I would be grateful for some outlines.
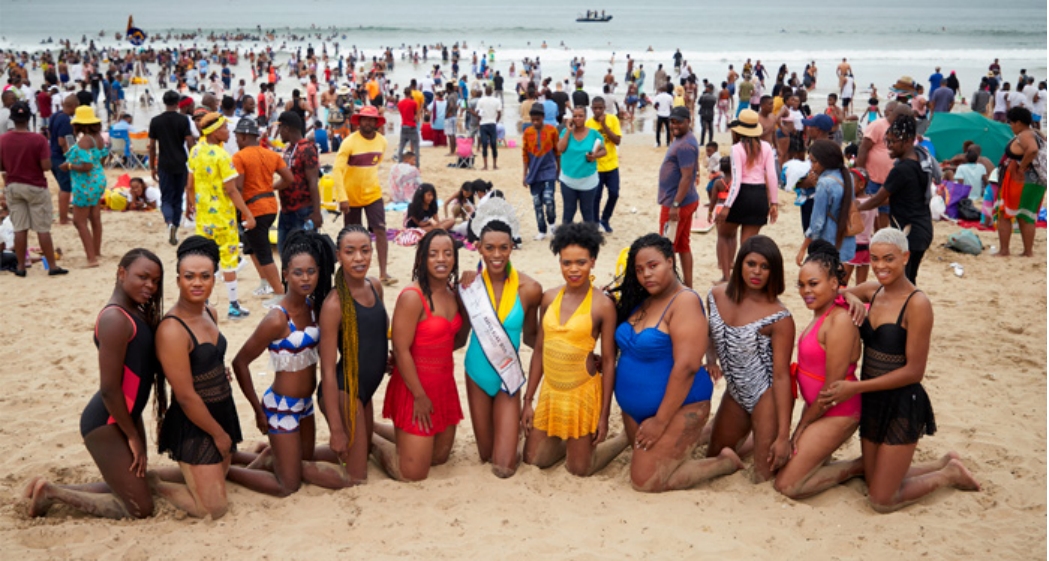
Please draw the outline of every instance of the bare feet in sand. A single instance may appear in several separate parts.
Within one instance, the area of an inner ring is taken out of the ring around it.
[[[718,458],[731,460],[735,467],[735,471],[741,470],[745,467],[742,461],[733,449],[729,447],[725,447],[718,455]]]
[[[52,504],[52,502],[48,495],[48,490],[50,486],[49,482],[42,477],[36,477],[29,482],[22,496],[29,501],[28,508],[28,515],[31,517],[38,517],[46,515]]]
[[[980,485],[971,473],[958,458],[951,458],[944,469],[944,472],[950,476],[953,485],[956,489],[968,491],[981,491]]]

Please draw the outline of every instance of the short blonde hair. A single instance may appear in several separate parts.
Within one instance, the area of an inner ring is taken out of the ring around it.
[[[909,252],[909,243],[907,237],[901,230],[894,228],[882,228],[873,234],[870,241],[871,245],[881,243],[890,244],[895,246],[905,253]]]

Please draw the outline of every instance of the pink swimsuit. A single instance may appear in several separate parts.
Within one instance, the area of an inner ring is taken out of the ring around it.
[[[826,352],[820,345],[818,339],[818,332],[828,314],[837,306],[845,306],[844,300],[839,296],[831,309],[816,321],[812,329],[798,341],[798,361],[794,366],[797,384],[806,403],[810,406],[815,402],[825,383]],[[861,395],[857,394],[850,399],[831,408],[824,413],[823,417],[851,416],[859,419],[861,408]],[[849,365],[846,376],[846,380],[855,381],[856,362]]]

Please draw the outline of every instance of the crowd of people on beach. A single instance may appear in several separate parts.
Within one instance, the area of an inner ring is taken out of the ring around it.
[[[37,232],[51,275],[60,274],[49,234],[53,218],[46,172],[59,183],[59,222],[69,205],[91,266],[102,248],[99,204],[105,187],[103,122],[96,112],[100,92],[110,121],[121,118],[122,76],[152,75],[170,85],[148,127],[150,176],[158,183],[168,242],[177,247],[175,304],[162,310],[165,262],[146,249],[132,249],[119,261],[114,292],[95,322],[102,383],[81,416],[81,435],[105,482],[73,485],[36,478],[25,487],[30,516],[43,516],[56,503],[110,519],[152,516],[157,495],[194,517],[220,517],[227,511],[226,481],[277,497],[297,492],[303,482],[335,490],[363,483],[370,458],[396,481],[419,481],[448,460],[463,413],[454,375],[456,350],[467,346],[463,366],[478,458],[500,478],[512,477],[522,462],[546,469],[562,462],[574,476],[592,476],[629,448],[631,485],[643,493],[687,489],[753,464],[753,479],[800,500],[855,478],[865,478],[870,506],[880,513],[900,509],[943,487],[978,491],[979,485],[953,451],[932,463],[912,464],[918,441],[937,430],[931,400],[921,384],[931,343],[934,303],[917,287],[919,267],[934,237],[929,200],[943,170],[922,139],[923,122],[951,109],[959,95],[956,76],[931,81],[928,102],[916,81],[902,76],[883,106],[872,83],[867,116],[854,117],[855,83],[847,60],[838,65],[839,90],[821,111],[808,95],[819,80],[815,60],[798,79],[783,66],[774,80],[760,61],[730,71],[720,88],[695,76],[678,50],[671,77],[660,65],[648,100],[643,66],[628,62],[625,108],[620,108],[614,76],[592,97],[584,88],[584,61],[575,61],[569,83],[544,78],[539,56],[506,74],[520,77],[522,182],[531,192],[538,241],[547,242],[565,282],[548,288],[512,264],[524,230],[501,188],[481,179],[466,183],[440,210],[434,186],[422,181],[418,160],[450,150],[456,167],[471,167],[476,138],[484,163],[496,168],[505,137],[502,76],[493,69],[494,52],[472,56],[469,75],[459,45],[419,49],[451,57],[451,79],[436,65],[402,89],[384,82],[395,61],[392,48],[369,61],[354,49],[332,66],[326,46],[292,54],[285,68],[304,87],[283,104],[273,94],[279,74],[274,55],[218,48],[129,52],[89,50],[8,57],[0,129],[0,153],[17,275],[27,276],[27,231]],[[1043,118],[1045,85],[1022,75],[1020,95],[979,95],[984,111],[1003,117],[1015,134],[999,164],[994,208],[1004,257],[1015,220],[1028,257],[1046,188],[1044,139],[1036,128]],[[614,218],[620,183],[619,155],[625,126],[648,103],[655,109],[657,146],[667,145],[657,178],[658,226],[630,243],[612,285],[596,286],[591,274]],[[259,273],[267,313],[232,357],[232,373],[267,444],[244,448],[213,291],[221,271],[232,321],[250,317],[238,293],[237,270],[247,255]],[[407,204],[406,221],[394,244],[416,247],[412,273],[389,315],[382,295],[399,281],[387,272],[389,240],[380,164],[389,156],[387,114],[399,119],[400,138],[388,191]],[[761,229],[779,218],[780,198],[792,190],[801,213],[796,289],[813,316],[801,332],[780,298],[788,284],[782,251]],[[720,279],[704,296],[693,289],[692,231],[712,221]],[[179,465],[149,469],[144,411],[153,395],[157,446]],[[249,365],[265,352],[276,377],[260,394]],[[345,221],[334,241],[318,230],[329,202]],[[859,430],[860,457],[835,461],[835,453]],[[27,84],[30,64],[45,66],[43,97]],[[965,178],[960,163],[983,167],[977,145],[948,171]],[[328,422],[329,443],[317,445],[315,404]],[[613,398],[622,411],[624,433],[608,434]],[[233,83],[237,57],[248,58],[253,75]],[[337,154],[331,172],[321,173],[321,144]],[[372,400],[388,374],[381,418],[377,421]],[[713,385],[723,378],[727,391],[711,416]],[[724,153],[711,134],[724,127],[733,141]],[[459,266],[465,251],[477,251],[479,268]],[[195,234],[179,240],[180,223],[192,217]],[[997,88],[996,62],[980,89]],[[522,342],[533,350],[528,366],[517,353]],[[791,423],[799,395],[803,414]]]

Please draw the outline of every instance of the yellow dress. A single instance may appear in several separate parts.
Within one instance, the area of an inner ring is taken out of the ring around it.
[[[545,432],[548,436],[564,439],[579,438],[596,432],[601,411],[602,393],[602,378],[601,374],[589,375],[586,365],[588,357],[595,347],[596,341],[592,335],[593,327],[591,312],[593,288],[565,324],[561,324],[560,312],[564,289],[558,294],[542,320],[543,338],[543,379],[533,422],[534,427]]]

